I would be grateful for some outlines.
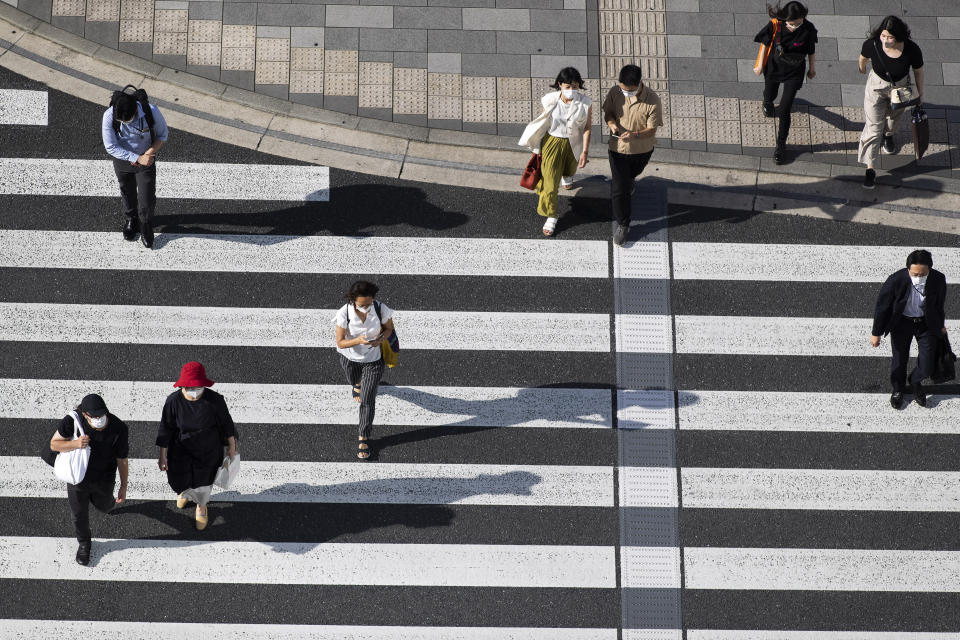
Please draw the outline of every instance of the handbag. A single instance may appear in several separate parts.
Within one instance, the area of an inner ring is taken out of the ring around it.
[[[956,375],[955,364],[957,357],[953,352],[947,335],[942,335],[938,341],[938,355],[934,364],[934,370],[931,376],[932,381],[937,384],[941,384],[955,379]]]
[[[767,47],[765,52],[763,44],[759,49],[754,67],[759,66],[763,69],[765,68],[773,49],[773,44],[779,32],[779,20],[775,18],[770,21],[773,23],[773,34],[771,38],[771,46]]]
[[[919,97],[914,95],[913,89],[910,85],[905,87],[896,87],[891,90],[890,95],[891,110],[898,110],[910,106],[919,105]],[[886,66],[880,48],[876,40],[873,41],[877,52],[877,57],[883,67],[884,72],[892,83],[892,76]]]
[[[915,106],[912,111],[911,123],[913,135],[913,139],[916,159],[921,159],[929,146],[929,124],[926,112],[919,106]]]
[[[397,336],[395,325],[394,329],[389,337],[380,343],[381,355],[385,365],[389,368],[393,368],[399,364],[399,353],[400,349],[399,340]],[[382,328],[383,325],[379,302],[374,301],[374,308],[377,316]]]
[[[530,190],[534,190],[539,182],[542,178],[541,164],[542,160],[541,154],[534,153],[529,160],[522,174],[520,186]]]
[[[83,481],[86,473],[91,452],[90,446],[59,453],[56,458],[54,465],[55,476],[61,481],[76,485]],[[74,440],[84,436],[85,434],[81,425],[79,414],[75,411],[70,413],[74,421]]]
[[[214,480],[215,485],[225,490],[231,489],[234,485],[238,476],[240,467],[240,454],[236,453],[233,458],[226,456],[222,465],[218,470]]]

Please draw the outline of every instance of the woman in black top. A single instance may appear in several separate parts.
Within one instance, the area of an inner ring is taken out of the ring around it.
[[[128,428],[125,423],[109,412],[101,396],[89,393],[71,415],[64,416],[50,442],[51,452],[64,453],[89,446],[90,454],[87,469],[82,481],[77,484],[67,484],[67,495],[79,545],[75,560],[83,566],[89,565],[92,537],[89,522],[89,507],[91,503],[100,511],[105,513],[126,499],[128,476]],[[85,435],[74,440],[75,429],[74,414],[78,417]],[[113,494],[118,470],[120,477],[120,487],[115,499]]]
[[[865,87],[864,100],[865,127],[860,138],[858,161],[867,166],[863,186],[867,188],[874,188],[876,174],[875,169],[880,153],[892,154],[897,151],[893,136],[906,110],[905,106],[894,110],[890,96],[896,89],[909,91],[916,104],[922,103],[924,78],[923,69],[923,57],[919,46],[911,40],[909,27],[899,18],[891,15],[886,17],[863,44],[859,60],[859,72],[867,74],[867,61],[871,63],[871,70]],[[909,72],[912,67],[916,86],[915,92],[910,86]]]
[[[765,66],[761,63],[754,67],[754,72],[765,77],[763,97],[763,114],[772,118],[776,114],[773,103],[782,83],[783,91],[779,109],[779,128],[774,156],[775,162],[781,165],[785,160],[785,146],[791,122],[792,103],[798,90],[803,85],[804,75],[812,80],[815,76],[815,46],[818,39],[817,30],[806,18],[808,11],[804,4],[793,0],[782,7],[767,6],[771,21],[755,36],[755,41],[762,44],[759,60],[765,59],[769,48],[773,47]],[[778,22],[774,39],[774,20]],[[809,71],[805,68],[809,58]]]
[[[167,397],[163,409],[156,442],[160,450],[158,465],[162,471],[166,471],[169,485],[178,493],[177,506],[182,509],[190,500],[197,504],[195,515],[196,529],[204,530],[208,522],[207,504],[218,469],[224,462],[224,445],[231,460],[236,454],[236,430],[223,396],[209,389],[215,383],[206,377],[204,366],[198,362],[187,362],[182,368],[180,377],[174,385],[178,390]]]

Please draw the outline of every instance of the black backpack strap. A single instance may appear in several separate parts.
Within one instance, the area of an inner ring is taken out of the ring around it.
[[[375,300],[374,301],[373,303],[375,312],[382,327],[383,325],[382,317],[380,309],[380,303]]]
[[[146,91],[142,88],[135,91],[134,95],[140,104],[150,132],[151,138],[151,143],[155,140],[154,129],[154,119],[152,111]]]

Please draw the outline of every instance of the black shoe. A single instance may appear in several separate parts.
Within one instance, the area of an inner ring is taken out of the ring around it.
[[[903,405],[903,391],[896,391],[891,394],[890,401],[891,406],[895,409],[901,409]]]
[[[626,239],[629,229],[629,225],[618,224],[618,225],[613,237],[613,242],[618,246],[624,246]]]
[[[151,224],[149,222],[142,225],[141,236],[141,242],[145,248],[149,249],[152,248],[154,240],[154,235]]]
[[[876,172],[872,169],[867,169],[864,178],[863,187],[867,189],[873,189],[875,186]]]
[[[89,542],[79,544],[76,556],[77,563],[83,566],[87,566],[89,564],[91,549],[91,543]]]
[[[896,153],[896,148],[894,142],[893,135],[885,135],[883,138],[883,142],[881,150],[883,154],[891,154],[891,155]]]
[[[762,107],[763,115],[767,117],[775,117],[775,109],[773,103],[763,102]]]
[[[126,241],[135,241],[139,230],[139,220],[135,218],[128,218],[123,227],[123,236]]]
[[[926,393],[924,391],[921,383],[912,383],[912,390],[915,400],[918,405],[922,407],[926,407],[927,401]]]
[[[785,143],[777,143],[774,153],[773,157],[776,165],[781,165],[785,163]]]

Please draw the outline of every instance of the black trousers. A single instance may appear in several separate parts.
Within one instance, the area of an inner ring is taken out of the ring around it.
[[[151,222],[156,202],[156,163],[148,167],[137,164],[132,166],[129,161],[114,158],[114,170],[119,183],[123,212],[125,216],[131,219],[138,215],[140,222]]]
[[[916,323],[911,318],[903,316],[891,331],[892,362],[891,367],[891,384],[894,391],[902,391],[906,388],[907,384],[918,383],[932,374],[936,357],[937,337],[933,331],[929,331],[924,321]],[[915,337],[918,344],[918,362],[908,378],[906,373],[911,343]]]
[[[622,154],[608,149],[608,155],[611,172],[611,200],[614,218],[619,225],[629,225],[632,212],[632,194],[635,178],[641,174],[651,158],[653,151],[640,154]]]
[[[71,510],[78,542],[82,543],[91,541],[91,532],[89,524],[89,506],[91,502],[100,512],[107,513],[116,505],[113,492],[115,484],[113,480],[95,482],[83,482],[78,485],[67,484],[67,491],[68,500]]]
[[[340,362],[347,381],[352,386],[360,384],[360,400],[358,437],[366,439],[370,437],[375,413],[376,397],[379,383],[384,371],[385,365],[382,358],[372,362],[354,362],[340,354]]]
[[[791,112],[794,99],[803,82],[803,77],[782,81],[765,79],[763,98],[764,103],[772,104],[776,98],[781,84],[783,85],[783,94],[781,98],[779,109],[779,124],[777,138],[777,144],[785,144],[787,139],[791,123]]]

